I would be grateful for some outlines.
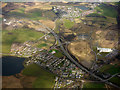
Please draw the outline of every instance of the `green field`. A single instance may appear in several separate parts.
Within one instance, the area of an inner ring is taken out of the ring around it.
[[[119,87],[120,85],[120,78],[118,77],[114,77],[110,79],[110,81],[118,85]]]
[[[43,43],[36,46],[39,48],[40,48],[48,46],[46,43]]]
[[[53,49],[48,52],[56,51],[55,52],[57,53],[52,54],[57,57],[59,57],[57,58],[63,57],[62,51],[61,53],[59,50]]]
[[[53,88],[54,84],[55,75],[54,75],[51,73],[44,70],[40,68],[41,67],[35,64],[32,64],[28,66],[23,70],[22,74],[28,76],[34,76],[38,78],[33,82],[33,87],[36,88]]]
[[[49,10],[48,11],[44,11],[43,13],[44,17],[45,17],[51,20],[56,20],[54,19],[58,17],[57,16],[53,11]]]
[[[2,33],[2,52],[5,53],[10,53],[10,50],[12,43],[18,42],[16,43],[24,43],[26,41],[31,40],[35,40],[39,38],[44,35],[43,33],[28,29],[20,28],[22,29],[13,30],[9,31],[7,30],[3,30]]]
[[[56,25],[54,31],[57,33],[59,33],[60,26],[62,23],[58,18],[56,21]]]
[[[74,22],[69,21],[71,20],[64,19],[64,20],[63,24],[65,28],[69,29],[73,27],[72,26],[74,25]]]
[[[34,20],[38,20],[42,19],[43,20],[48,19],[46,17],[42,17],[42,11],[40,10],[36,10],[26,13],[24,13],[23,9],[22,11],[20,10],[18,11],[11,12],[7,13],[10,15],[8,16],[15,17],[28,18]]]
[[[104,83],[100,83],[90,82],[85,82],[84,87],[83,85],[83,90],[86,88],[105,88],[105,84]]]
[[[98,10],[97,11],[97,12],[101,12],[102,15],[114,18],[116,18],[117,14],[117,11],[114,7],[107,4],[107,5],[102,4],[94,9]]]
[[[18,9],[18,12],[23,13],[25,12],[25,8],[22,8],[22,7]]]
[[[105,65],[99,69],[101,71],[99,72],[110,73],[112,75],[118,73],[120,73],[120,66],[118,65]]]
[[[44,20],[48,19],[52,20],[56,19],[54,18],[57,17],[55,13],[51,11],[47,11],[39,9],[35,9],[31,10],[26,13],[25,12],[25,8],[18,8],[20,9],[15,9],[18,11],[13,11],[8,13],[9,17],[12,16],[10,17],[15,17],[28,18],[34,20],[42,20],[40,19]]]
[[[103,15],[96,13],[92,13],[86,16],[87,17],[105,17]]]

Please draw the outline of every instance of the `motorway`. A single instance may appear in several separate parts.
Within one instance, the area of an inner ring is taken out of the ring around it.
[[[59,43],[59,45],[61,49],[68,58],[78,67],[82,70],[88,73],[94,77],[102,81],[103,82],[104,82],[115,87],[120,88],[120,87],[119,87],[114,84],[112,84],[112,83],[105,80],[104,80],[98,76],[88,70],[84,67],[82,66],[70,56],[68,52],[66,52],[66,51],[62,45],[62,44],[59,37],[58,37],[54,31],[50,32],[55,36],[56,39]]]
[[[88,73],[92,76],[103,82],[105,82],[105,83],[115,87],[118,88],[120,88],[120,87],[112,83],[107,80],[105,80],[100,77],[96,75],[92,72],[87,69],[81,65],[70,56],[69,54],[64,48],[61,42],[59,37],[58,36],[54,31],[54,30],[51,29],[39,22],[35,21],[32,21],[41,25],[45,28],[49,30],[54,36],[56,39],[57,42],[58,40],[58,43],[61,49],[64,53],[70,60],[72,62],[78,67],[82,70]]]

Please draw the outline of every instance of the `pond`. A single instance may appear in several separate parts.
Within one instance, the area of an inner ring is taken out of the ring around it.
[[[75,7],[80,9],[83,10],[90,10],[90,8],[83,6],[75,6]]]
[[[25,59],[26,58],[22,58],[10,56],[6,56],[2,57],[2,76],[8,76],[16,74],[22,72],[20,71],[24,69],[23,63]],[[1,58],[0,57],[0,59],[1,59]]]

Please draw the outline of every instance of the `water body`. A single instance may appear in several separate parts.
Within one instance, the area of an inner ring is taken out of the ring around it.
[[[75,7],[80,9],[83,10],[90,10],[90,8],[83,6],[75,6]]]
[[[24,69],[23,63],[25,59],[26,58],[22,58],[10,56],[4,56],[6,57],[2,57],[2,76],[8,76],[16,74],[22,72],[20,71]],[[1,58],[0,57],[0,59],[1,59]]]

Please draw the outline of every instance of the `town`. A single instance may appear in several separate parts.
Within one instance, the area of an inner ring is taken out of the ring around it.
[[[90,10],[91,9],[83,6],[83,8],[87,9],[86,10],[82,10],[78,7],[70,6],[55,6],[54,8],[53,6],[53,11],[56,13],[58,13],[59,11],[60,15],[59,16],[63,18],[67,18],[71,20],[75,20],[71,18],[76,18],[79,17],[77,18],[82,17],[88,15],[94,12],[94,9]],[[94,8],[96,6],[95,4]],[[99,4],[98,3],[98,5],[99,5]]]
[[[53,55],[53,53],[57,53],[55,51],[51,52],[51,53],[46,50],[44,50],[42,51],[36,55],[31,58],[30,58],[25,62],[25,66],[26,64],[27,66],[33,63],[35,63],[39,65],[44,68],[46,68],[55,74],[56,74],[61,77],[68,78],[80,78],[85,74],[83,73],[86,73],[81,70],[75,65],[68,60],[69,59],[63,58],[58,58]]]

